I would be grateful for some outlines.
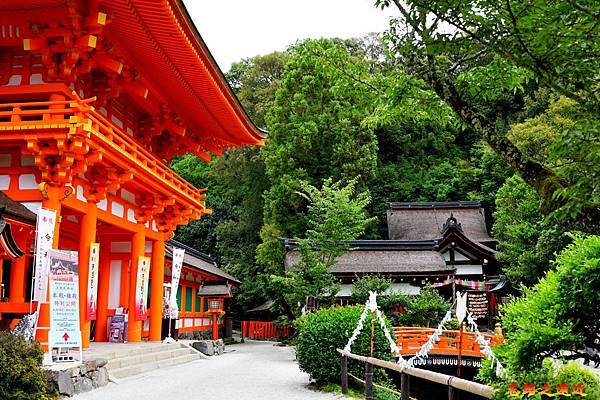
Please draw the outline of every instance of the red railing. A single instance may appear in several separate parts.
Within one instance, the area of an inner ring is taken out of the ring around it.
[[[290,326],[279,327],[272,322],[264,321],[242,321],[242,332],[244,338],[253,339],[267,339],[288,338],[290,335]]]
[[[480,346],[476,341],[477,337],[475,333],[471,332],[462,332],[462,334],[457,330],[444,330],[440,337],[430,352],[431,354],[452,355],[458,355],[459,349],[461,349],[461,353],[466,356],[483,357]],[[429,339],[435,330],[434,328],[411,327],[395,327],[393,329],[397,340],[396,341],[402,355],[408,355],[415,354]],[[485,339],[490,340],[492,345],[497,343],[498,339],[496,336],[484,333]]]
[[[53,84],[28,86],[9,87],[12,94],[22,96],[27,94],[44,95],[37,91],[43,91],[42,86],[48,86],[47,90],[53,89],[54,93],[63,88],[63,93],[67,99],[55,101],[49,100],[4,103],[0,103],[0,131],[6,132],[12,130],[22,135],[29,130],[41,130],[37,137],[54,136],[50,132],[54,127],[64,130],[74,122],[84,123],[87,121],[92,146],[111,150],[120,155],[121,160],[127,160],[130,168],[141,166],[154,178],[164,183],[174,191],[178,192],[194,204],[203,208],[204,189],[197,189],[169,168],[166,164],[93,108],[91,104],[94,99],[82,99],[73,92],[69,93],[63,85]],[[6,95],[4,87],[0,95]]]

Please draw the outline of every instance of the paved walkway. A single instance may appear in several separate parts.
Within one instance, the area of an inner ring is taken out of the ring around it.
[[[247,341],[246,343],[227,346],[225,354],[208,360],[200,360],[189,363],[152,371],[147,373],[122,380],[119,384],[111,383],[107,386],[75,397],[75,400],[135,399],[152,400],[193,400],[197,399],[226,400],[232,399],[251,400],[308,400],[312,399],[329,400],[345,398],[339,395],[316,392],[307,388],[309,376],[299,370],[293,350],[288,347],[279,347],[270,342]]]

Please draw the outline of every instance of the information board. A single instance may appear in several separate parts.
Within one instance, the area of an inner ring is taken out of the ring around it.
[[[50,249],[47,254],[50,288],[50,335],[49,339],[50,347],[56,348],[75,347],[81,347],[81,335],[79,321],[78,256],[71,252],[66,252]]]
[[[474,320],[482,319],[486,319],[488,315],[488,300],[487,293],[483,292],[468,292],[467,305],[468,310],[472,316]]]

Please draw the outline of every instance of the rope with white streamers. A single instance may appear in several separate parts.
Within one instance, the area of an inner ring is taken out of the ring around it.
[[[451,309],[445,315],[434,332],[429,338],[427,342],[423,344],[417,353],[408,362],[408,367],[413,367],[416,360],[421,360],[428,357],[429,352],[434,348],[435,342],[437,342],[443,330],[446,330],[444,324],[452,319],[452,314]]]
[[[478,329],[477,325],[470,312],[467,315],[467,321],[470,328],[475,333],[477,337],[476,341],[481,347],[481,352],[485,355],[488,360],[491,360],[493,369],[495,364],[495,372],[498,377],[505,377],[505,370],[499,361],[491,348],[489,344],[490,342],[489,340],[485,339]]]
[[[348,355],[351,351],[351,346],[358,336],[364,327],[364,322],[369,312],[374,312],[381,328],[383,331],[385,336],[389,343],[391,354],[399,358],[398,363],[405,366],[408,362],[403,358],[395,341],[392,337],[386,324],[383,316],[376,301],[377,293],[375,292],[369,292],[369,299],[365,302],[365,307],[359,319],[357,326],[343,350],[343,355]]]
[[[470,312],[467,312],[467,322],[471,330],[475,333],[477,338],[476,341],[481,347],[481,351],[492,364],[493,369],[495,365],[495,372],[497,376],[502,377],[505,375],[505,370],[489,345],[490,341],[485,338],[478,329],[477,325]],[[413,367],[416,360],[421,360],[428,357],[429,353],[433,348],[435,344],[438,340],[443,330],[446,330],[444,324],[451,320],[452,314],[450,309],[444,317],[434,332],[429,338],[427,342],[421,346],[420,350],[408,362],[406,366]]]

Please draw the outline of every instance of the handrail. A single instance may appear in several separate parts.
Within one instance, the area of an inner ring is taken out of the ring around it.
[[[459,350],[463,355],[477,357],[484,357],[479,343],[477,343],[477,334],[472,332],[461,332],[457,330],[443,330],[438,340],[434,343],[434,347],[429,353],[451,355],[458,354]],[[414,354],[429,340],[435,329],[431,328],[413,327],[394,327],[393,331],[396,337],[396,343],[400,349],[400,353],[404,355],[410,354]],[[494,345],[499,339],[494,335],[488,334],[481,334]]]
[[[96,128],[97,132],[114,145],[122,148],[136,162],[145,166],[164,181],[170,183],[173,187],[182,191],[197,202],[201,202],[205,196],[203,192],[207,189],[200,189],[196,188],[168,167],[160,160],[114,124],[89,105],[94,99],[82,99],[77,96],[67,100],[6,103],[0,105],[0,118],[10,117],[12,121],[0,122],[0,126],[13,126],[17,123],[27,126],[36,124],[42,121],[48,123],[69,122],[69,118],[83,112]],[[40,116],[40,120],[22,121],[20,117],[31,117]]]
[[[488,399],[492,398],[495,393],[495,389],[491,386],[485,385],[449,375],[412,367],[407,367],[399,364],[370,357],[361,356],[351,353],[344,353],[342,349],[337,349],[337,352],[346,357],[376,366],[395,371],[432,382],[474,394]]]

